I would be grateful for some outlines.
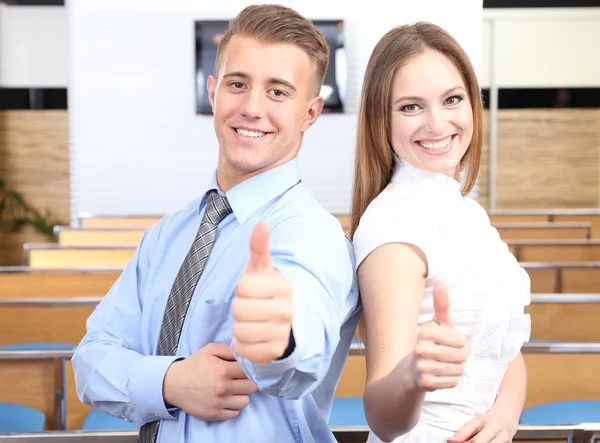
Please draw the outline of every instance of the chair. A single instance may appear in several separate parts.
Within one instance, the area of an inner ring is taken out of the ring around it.
[[[74,349],[77,345],[67,343],[53,342],[37,342],[33,343],[20,343],[8,345],[4,345],[0,346],[0,350],[19,350],[17,351],[26,350],[63,350]]]
[[[520,423],[527,425],[575,425],[583,423],[595,423],[600,422],[600,400],[567,400],[547,403],[531,407],[524,410],[521,415]]]
[[[334,399],[330,416],[329,423],[329,427],[368,426],[364,411],[363,402],[361,397],[340,397]]]
[[[107,414],[99,410],[92,410],[86,417],[81,430],[109,430],[113,431],[120,430],[139,430],[138,426]]]
[[[66,359],[62,357],[61,362],[60,387],[55,393],[54,405],[55,409],[55,413],[53,427],[55,429],[66,429]],[[32,343],[17,343],[9,345],[4,345],[0,346],[0,350],[15,351],[46,351],[67,350],[74,349],[76,345],[67,343],[57,342],[34,342]]]
[[[0,432],[36,432],[44,430],[46,420],[44,414],[40,411],[31,407],[23,405],[11,403],[0,403]]]

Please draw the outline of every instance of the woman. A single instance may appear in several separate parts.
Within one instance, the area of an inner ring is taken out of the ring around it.
[[[522,312],[530,300],[529,279],[489,221],[486,211],[467,195],[474,185],[479,170],[482,140],[482,107],[480,91],[472,65],[459,44],[444,30],[432,24],[420,23],[393,29],[384,36],[374,49],[365,74],[359,118],[351,226],[365,321],[362,326],[366,347],[367,379],[364,395],[365,414],[372,432],[368,442],[509,442],[516,432],[526,390],[526,368],[519,350],[530,334],[529,316]]]

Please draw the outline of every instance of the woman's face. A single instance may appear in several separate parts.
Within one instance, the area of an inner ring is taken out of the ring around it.
[[[418,169],[432,173],[443,173],[456,178],[460,161],[467,150],[473,135],[473,114],[465,83],[461,74],[453,62],[446,56],[435,50],[427,49],[401,68],[394,77],[392,85],[391,144],[397,155]]]

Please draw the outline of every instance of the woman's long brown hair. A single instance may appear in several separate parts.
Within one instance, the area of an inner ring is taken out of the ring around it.
[[[482,122],[483,108],[480,90],[476,75],[468,56],[454,38],[439,26],[424,22],[396,27],[383,36],[374,49],[367,66],[363,82],[362,93],[358,116],[354,179],[350,226],[350,236],[353,238],[362,216],[369,205],[383,190],[390,181],[394,165],[392,148],[390,144],[392,99],[391,95],[393,79],[397,71],[411,60],[429,48],[446,55],[455,65],[462,75],[472,107],[474,128],[471,142],[460,163],[460,171],[468,167],[466,179],[461,191],[465,195],[469,193],[475,184],[479,170],[482,145]],[[364,317],[359,325],[359,335],[365,339]]]

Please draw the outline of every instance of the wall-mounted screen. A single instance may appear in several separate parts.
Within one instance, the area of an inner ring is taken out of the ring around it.
[[[321,92],[324,99],[324,112],[343,112],[346,87],[346,79],[347,73],[342,20],[313,20],[314,25],[324,34],[330,48],[330,58],[329,65]],[[208,76],[212,75],[214,70],[214,63],[218,44],[228,25],[228,21],[222,20],[203,20],[195,22],[195,58],[196,110],[198,114],[212,114],[207,94],[206,83]]]

